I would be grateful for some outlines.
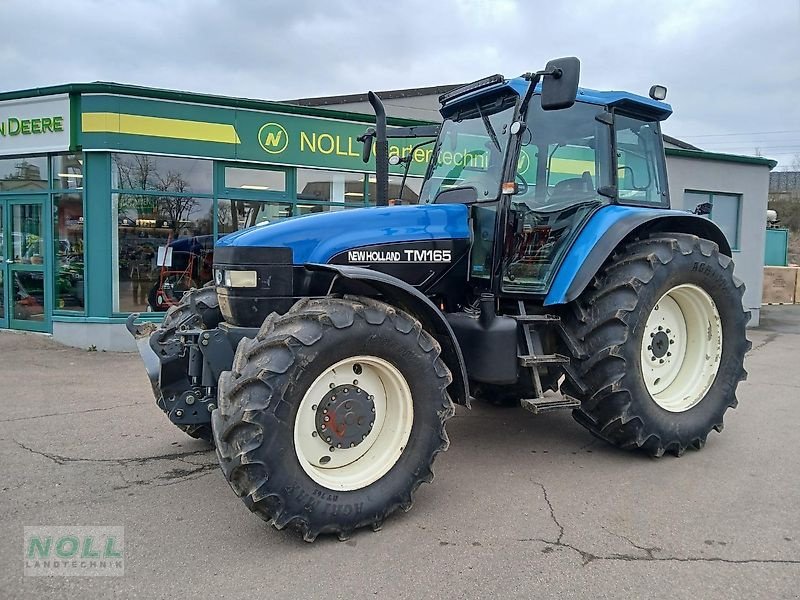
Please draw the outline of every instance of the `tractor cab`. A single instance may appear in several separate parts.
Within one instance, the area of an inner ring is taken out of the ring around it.
[[[531,75],[509,80],[497,75],[454,90],[441,97],[443,121],[420,197],[420,203],[463,203],[471,205],[474,239],[470,260],[469,277],[474,285],[502,293],[546,294],[560,262],[584,224],[598,209],[611,203],[667,209],[669,205],[660,122],[672,113],[668,104],[628,93],[578,89],[570,94],[575,101],[547,102],[548,77],[539,86]],[[569,65],[563,65],[561,79],[570,79]]]

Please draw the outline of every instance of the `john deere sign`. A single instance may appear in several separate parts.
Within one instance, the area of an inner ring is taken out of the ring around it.
[[[306,166],[354,171],[374,171],[374,158],[366,165],[361,158],[362,144],[357,139],[369,127],[368,123],[313,116],[139,99],[119,96],[83,96],[80,142],[84,149],[112,149],[198,156],[223,159],[265,162],[291,166]],[[431,155],[431,145],[414,151],[411,140],[390,141],[390,154],[412,155],[411,173],[422,175]],[[402,172],[402,167],[393,167],[397,173]]]
[[[0,103],[0,155],[40,152],[64,151],[69,149],[69,98],[65,96],[51,96],[38,99],[14,100]]]

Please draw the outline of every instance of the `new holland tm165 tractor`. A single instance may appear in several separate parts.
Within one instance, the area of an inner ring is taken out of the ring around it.
[[[579,60],[568,58],[550,61],[544,70],[508,80],[497,74],[441,95],[442,125],[388,129],[381,101],[370,92],[377,125],[363,135],[365,161],[375,151],[378,198],[375,207],[317,214],[251,228],[220,238],[214,249],[214,281],[184,295],[158,328],[127,322],[138,342],[158,404],[173,423],[192,436],[213,439],[224,476],[249,509],[278,528],[295,527],[308,542],[323,532],[345,538],[359,526],[377,528],[397,508],[409,509],[419,484],[433,480],[433,458],[448,446],[445,424],[457,404],[469,405],[471,398],[520,405],[536,413],[567,408],[591,433],[622,449],[640,449],[653,456],[701,448],[712,429],[720,431],[744,372],[746,313],[742,304],[743,285],[734,276],[730,245],[713,221],[670,208],[660,123],[672,113],[663,88],[654,85],[648,98],[624,92],[578,89]],[[436,137],[418,205],[388,205],[388,165],[411,161],[411,153],[389,155],[387,138]]]

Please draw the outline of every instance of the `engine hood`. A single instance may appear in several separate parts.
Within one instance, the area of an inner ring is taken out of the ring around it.
[[[326,263],[335,255],[348,250],[371,245],[432,240],[470,239],[467,206],[459,204],[425,204],[409,206],[372,207],[314,214],[254,227],[230,234],[218,240],[216,247],[285,247],[293,249],[293,264],[314,263]]]

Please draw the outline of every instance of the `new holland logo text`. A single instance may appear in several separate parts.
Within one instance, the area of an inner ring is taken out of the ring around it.
[[[412,263],[416,262],[425,263],[447,263],[451,262],[451,250],[424,250],[409,249],[405,250],[391,251],[367,250],[354,250],[348,251],[348,261],[352,263]]]

